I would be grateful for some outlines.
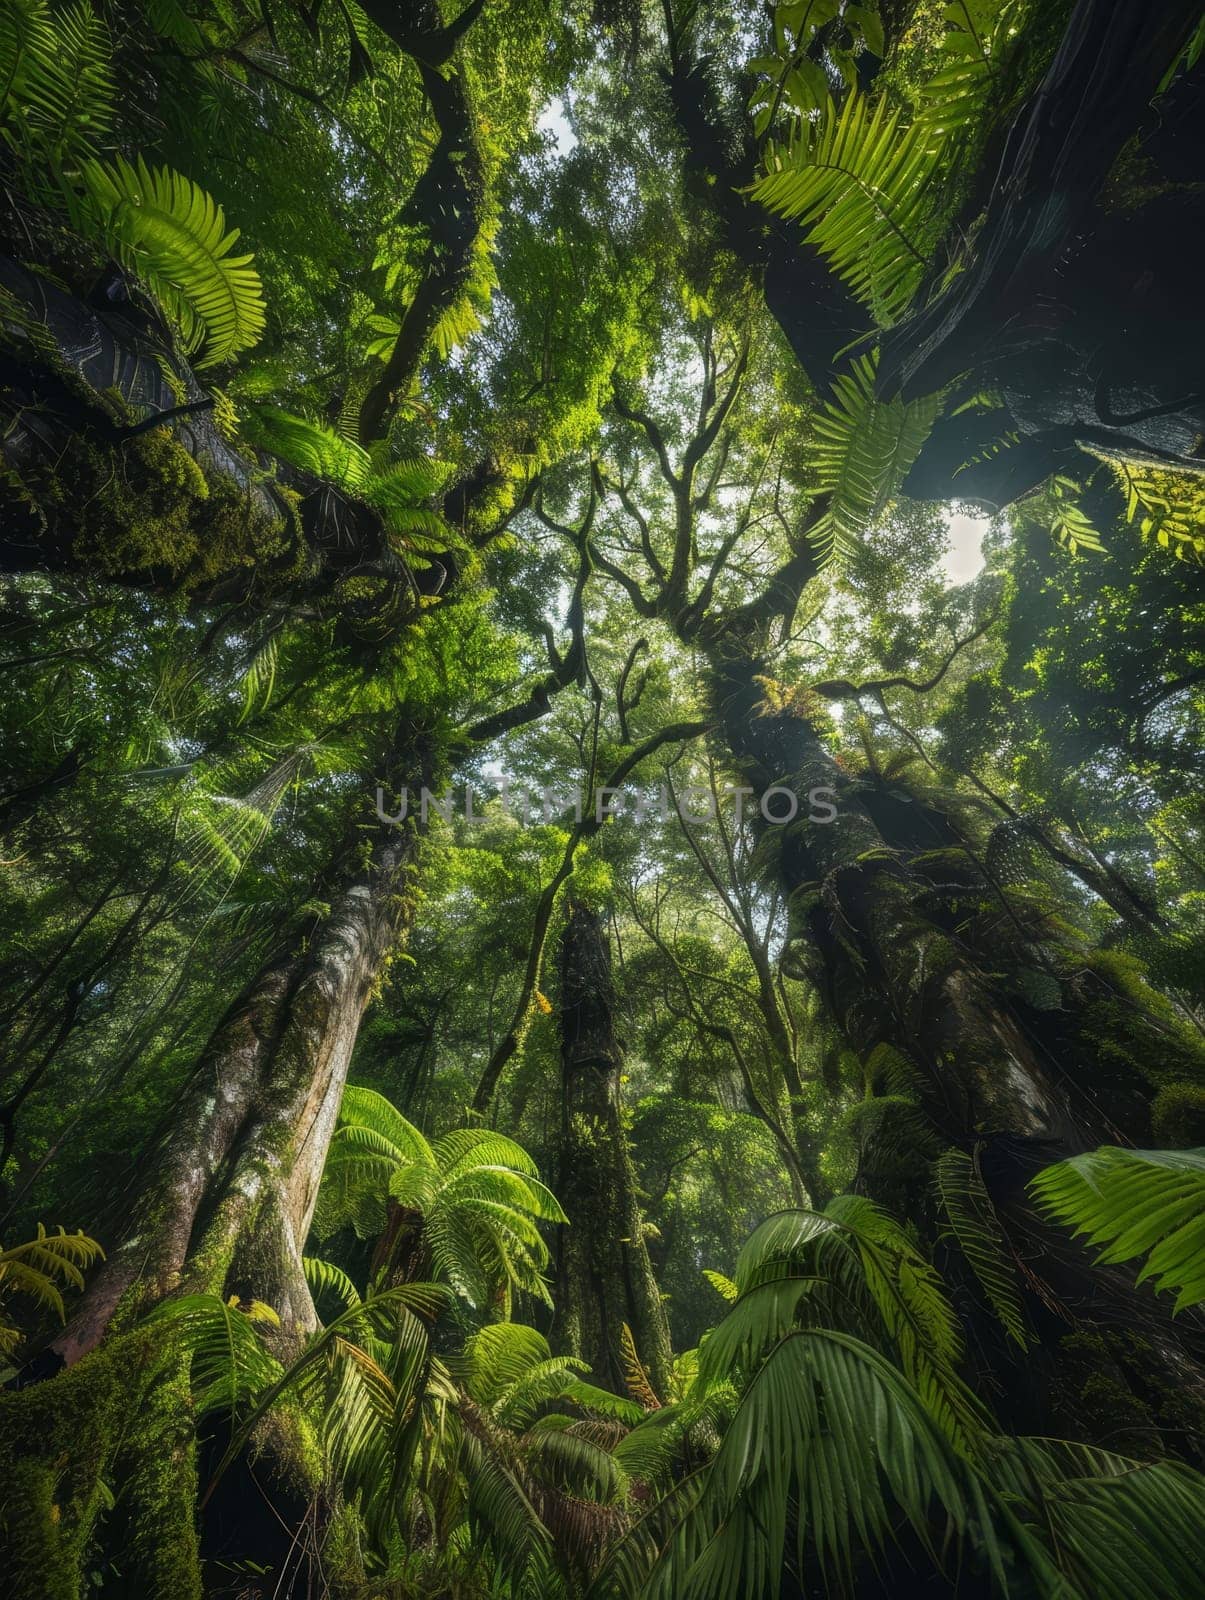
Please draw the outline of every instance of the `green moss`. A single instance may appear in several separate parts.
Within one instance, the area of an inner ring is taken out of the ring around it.
[[[1152,1132],[1157,1146],[1169,1148],[1196,1148],[1205,1146],[1205,1086],[1198,1082],[1178,1081],[1165,1085],[1156,1096],[1151,1109]]]
[[[4,1486],[0,1531],[0,1569],[4,1574],[4,1594],[14,1600],[73,1600],[90,1591],[92,1571],[120,1576],[115,1592],[141,1596],[171,1596],[173,1600],[199,1600],[201,1589],[196,1520],[196,1473],[191,1401],[182,1365],[171,1357],[169,1367],[141,1333],[116,1337],[55,1378],[0,1397],[0,1481]]]
[[[186,590],[243,567],[280,559],[292,545],[298,546],[295,509],[283,502],[278,518],[265,514],[261,502],[232,480],[215,476],[211,482],[188,450],[165,428],[156,428],[114,445],[76,434],[52,469],[33,469],[19,477],[10,471],[6,476],[6,490],[52,524],[61,523],[73,529],[72,554],[100,572],[114,576],[160,570],[171,575]]]
[[[1141,1359],[1140,1341],[1130,1334],[1095,1331],[1070,1334],[1058,1342],[1058,1380],[1052,1398],[1057,1425],[1068,1436],[1140,1457],[1162,1455],[1159,1432],[1150,1411],[1127,1382],[1125,1360]]]

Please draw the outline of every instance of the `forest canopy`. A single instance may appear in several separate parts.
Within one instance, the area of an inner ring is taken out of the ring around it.
[[[15,1600],[802,1600],[805,1595],[1180,1600],[1199,1592],[1205,1476],[1205,17],[1191,0],[562,0],[0,0],[0,1589]]]

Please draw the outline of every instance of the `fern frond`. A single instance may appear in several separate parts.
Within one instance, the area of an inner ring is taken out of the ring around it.
[[[1182,559],[1205,564],[1205,478],[1199,475],[1141,467],[1123,462],[1112,462],[1126,497],[1126,521],[1138,528],[1143,538],[1153,541]]]
[[[60,1227],[57,1233],[49,1233],[39,1222],[36,1236],[20,1244],[0,1249],[0,1303],[9,1292],[22,1293],[63,1320],[66,1315],[60,1285],[80,1289],[84,1284],[84,1270],[98,1259],[103,1259],[104,1251],[98,1242],[82,1232],[68,1233]],[[17,1341],[0,1318],[0,1335],[8,1351],[14,1348]]]
[[[150,169],[141,156],[134,167],[118,156],[112,164],[89,159],[80,170],[81,195],[70,204],[75,225],[99,238],[128,269],[140,275],[180,327],[187,350],[197,354],[197,366],[217,365],[258,342],[266,323],[262,286],[250,255],[232,255],[240,232],[227,229],[224,212],[211,196],[181,174],[165,167]]]
[[[334,1297],[343,1308],[348,1309],[361,1304],[361,1298],[354,1284],[346,1273],[335,1264],[318,1258],[305,1256],[302,1263],[307,1283],[315,1300],[329,1294]]]
[[[752,186],[752,196],[777,214],[801,222],[808,238],[881,326],[889,326],[906,310],[926,270],[941,143],[921,120],[909,126],[903,109],[890,107],[885,98],[873,99],[853,91],[839,108],[830,100],[816,120],[803,120],[784,146],[771,143],[766,156],[766,174]]]
[[[723,1298],[730,1303],[736,1300],[740,1292],[736,1282],[719,1272],[711,1269],[702,1269],[704,1277]]]
[[[944,32],[938,69],[920,88],[922,108],[919,120],[948,146],[949,140],[966,135],[984,119],[1000,76],[1001,65],[1015,33],[1019,0],[955,0],[943,7]]]
[[[661,1402],[652,1386],[647,1372],[640,1359],[633,1334],[628,1324],[624,1322],[621,1326],[620,1349],[626,1387],[631,1397],[647,1411],[660,1410]]]
[[[178,1340],[189,1354],[194,1403],[199,1416],[216,1411],[233,1414],[279,1379],[282,1369],[279,1362],[264,1348],[255,1324],[277,1320],[274,1312],[255,1301],[246,1311],[236,1301],[226,1302],[216,1294],[192,1294],[160,1303],[144,1320],[144,1325],[155,1329],[161,1337]]]
[[[301,469],[351,492],[357,492],[372,472],[371,458],[360,446],[324,423],[288,411],[276,405],[256,403],[249,408],[243,431],[249,441]]]
[[[829,496],[831,504],[809,535],[823,560],[852,549],[881,515],[922,448],[935,420],[940,402],[936,395],[913,402],[879,400],[875,392],[876,355],[859,357],[848,370],[833,379],[833,398],[816,413],[803,454],[819,495]]]
[[[6,0],[0,11],[0,134],[23,162],[22,175],[33,195],[46,198],[57,181],[72,174],[79,163],[94,155],[98,140],[112,123],[115,92],[111,69],[112,44],[106,26],[86,0],[81,0],[56,13],[44,0]]]

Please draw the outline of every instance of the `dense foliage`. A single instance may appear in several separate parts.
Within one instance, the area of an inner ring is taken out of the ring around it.
[[[344,1600],[733,1600],[954,1594],[1176,1600],[1197,1592],[1205,1486],[1205,398],[1202,394],[1205,26],[1191,0],[797,0],[755,8],[691,0],[0,0],[0,742],[0,1587],[17,1599],[339,1596]]]

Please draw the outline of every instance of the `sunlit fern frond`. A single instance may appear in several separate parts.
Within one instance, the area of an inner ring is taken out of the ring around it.
[[[621,1325],[620,1340],[620,1354],[623,1368],[625,1384],[631,1397],[647,1411],[654,1411],[660,1408],[661,1402],[652,1386],[647,1370],[641,1361],[631,1328],[626,1322]]]
[[[363,1238],[382,1233],[388,1201],[420,1220],[421,1247],[430,1257],[433,1271],[473,1305],[483,1306],[500,1294],[504,1310],[515,1290],[549,1298],[544,1276],[549,1259],[548,1246],[539,1224],[564,1222],[564,1212],[539,1177],[535,1164],[518,1143],[488,1129],[454,1129],[431,1143],[376,1091],[353,1087],[346,1090],[339,1124],[332,1139],[314,1217],[314,1229],[321,1238],[350,1223]]]
[[[1015,25],[1022,7],[1018,0],[956,0],[942,7],[943,36],[937,70],[920,86],[921,118],[935,136],[947,141],[961,137],[984,119],[1000,81],[1005,60],[1019,29]]]
[[[279,658],[280,630],[274,629],[255,651],[242,678],[243,708],[239,721],[243,722],[260,705],[266,707],[272,697]]]
[[[1153,541],[1180,559],[1205,565],[1205,474],[1181,472],[1117,461],[1112,463],[1126,498],[1126,521],[1139,530],[1144,539]]]
[[[22,1294],[63,1321],[65,1313],[62,1291],[64,1287],[82,1289],[85,1270],[105,1254],[99,1242],[81,1232],[67,1233],[63,1228],[51,1234],[39,1223],[36,1236],[19,1244],[0,1249],[0,1355],[9,1355],[18,1347],[21,1335],[5,1320],[3,1303],[10,1293]]]
[[[211,196],[185,176],[166,167],[150,168],[140,156],[134,166],[118,155],[112,162],[89,160],[80,169],[81,193],[72,198],[70,209],[77,228],[99,239],[128,269],[141,277],[179,326],[188,352],[196,354],[198,367],[220,364],[257,343],[266,324],[262,285],[249,255],[232,254],[239,238],[238,229],[228,230],[223,209]]]
[[[862,356],[833,380],[833,398],[817,411],[803,453],[818,495],[830,497],[828,508],[809,534],[820,557],[825,561],[855,546],[883,513],[927,439],[941,403],[936,396],[913,402],[880,400],[875,393],[876,356]]]
[[[540,1408],[550,1400],[570,1397],[576,1375],[588,1369],[586,1363],[570,1356],[553,1356],[546,1339],[537,1330],[516,1322],[488,1324],[467,1339],[462,1355],[450,1367],[461,1373],[470,1396],[501,1425],[521,1429],[532,1425]]]
[[[723,1274],[711,1269],[703,1269],[703,1276],[722,1297],[731,1304],[739,1297],[739,1288],[734,1281]]]
[[[801,223],[809,240],[881,326],[889,326],[907,309],[929,265],[942,142],[924,122],[909,124],[904,109],[853,91],[839,108],[831,99],[816,120],[802,120],[785,145],[769,145],[765,173],[752,187],[752,196],[777,214]]]
[[[273,404],[257,403],[248,407],[242,430],[249,442],[299,468],[350,492],[357,493],[372,473],[371,458],[363,448],[326,424],[291,412]]]
[[[1030,1190],[1042,1211],[1100,1249],[1099,1261],[1107,1266],[1147,1257],[1137,1281],[1153,1276],[1157,1290],[1177,1293],[1175,1311],[1205,1302],[1205,1150],[1152,1151],[1105,1146],[1047,1167],[1030,1182]]]

